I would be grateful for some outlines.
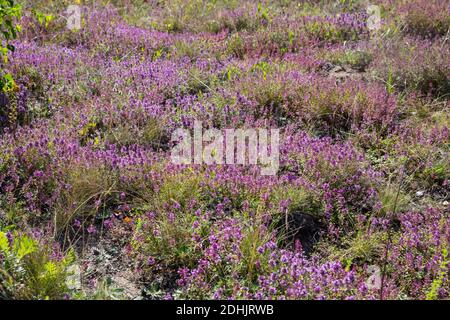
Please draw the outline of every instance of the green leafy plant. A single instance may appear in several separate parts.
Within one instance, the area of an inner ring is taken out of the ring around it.
[[[261,72],[264,80],[268,79],[267,78],[267,75],[269,71],[270,66],[267,62],[263,61],[260,61],[251,67],[251,71],[256,72]]]
[[[19,19],[21,15],[21,6],[16,4],[15,4],[13,0],[0,0],[0,31],[3,37],[0,46],[0,53],[3,59],[3,63],[8,63],[8,51],[14,52],[15,48],[10,42],[12,40],[16,38],[18,33],[21,29],[20,25],[15,24],[14,21],[15,19]],[[12,76],[9,74],[4,72],[3,67],[1,65],[0,84],[0,89],[7,92],[13,90],[15,87],[15,83]]]
[[[32,10],[32,13],[35,17],[40,25],[46,27],[44,28],[48,28],[50,24],[54,19],[54,16],[51,14],[46,14],[38,10]]]
[[[438,299],[438,290],[442,287],[444,280],[445,275],[448,270],[447,271],[447,266],[449,262],[448,257],[448,251],[445,247],[442,251],[443,260],[441,264],[441,270],[437,278],[432,282],[431,287],[429,292],[427,292],[426,297],[427,300],[434,300]]]
[[[6,233],[0,230],[0,299],[62,299],[70,291],[67,285],[66,281],[68,274],[68,267],[72,262],[74,257],[72,251],[61,258],[57,258],[50,246],[41,242],[30,236],[13,232]]]
[[[269,10],[269,8],[262,5],[262,3],[258,3],[257,12],[258,15],[260,19],[267,22],[270,21]]]

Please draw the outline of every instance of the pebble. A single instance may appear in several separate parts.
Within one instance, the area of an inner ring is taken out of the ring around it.
[[[417,197],[422,197],[424,195],[424,191],[417,191],[416,194]]]

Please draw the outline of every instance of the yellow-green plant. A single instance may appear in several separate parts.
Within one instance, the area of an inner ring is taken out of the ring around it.
[[[0,53],[3,59],[3,63],[8,63],[8,52],[10,51],[14,52],[15,48],[10,42],[12,40],[16,38],[17,34],[20,30],[20,25],[14,23],[15,19],[19,19],[21,15],[21,5],[15,4],[13,0],[0,0],[0,31],[2,35],[2,40],[0,44]],[[9,74],[4,72],[2,65],[1,67],[0,86],[0,90],[5,91],[10,91],[15,87],[15,83],[12,76]]]
[[[67,285],[66,280],[69,273],[68,268],[72,262],[74,257],[72,251],[61,258],[55,256],[50,246],[39,241],[30,236],[13,232],[7,233],[0,230],[0,299],[62,299],[70,291]]]

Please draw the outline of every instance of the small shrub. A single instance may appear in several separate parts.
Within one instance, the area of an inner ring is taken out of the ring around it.
[[[342,14],[334,16],[327,16],[323,17],[319,16],[313,17],[307,17],[304,21],[303,30],[312,39],[326,43],[337,43],[345,41],[355,41],[366,38],[368,35],[363,23],[360,22],[366,18],[362,15],[354,14]]]
[[[184,41],[178,40],[180,41],[176,41],[174,45],[175,49],[175,56],[180,57],[188,57],[193,61],[200,55],[201,49],[200,44],[196,42],[192,42]]]
[[[286,186],[274,190],[271,194],[272,200],[275,206],[283,207],[286,206],[286,213],[289,214],[298,213],[307,214],[318,218],[322,218],[324,213],[324,208],[322,203],[319,197],[311,191],[301,186]]]
[[[407,41],[391,41],[378,50],[374,55],[375,57],[370,69],[376,77],[383,80],[389,87],[393,91],[410,93],[414,91],[421,93],[422,95],[445,99],[448,99],[448,95],[450,91],[449,67],[448,62],[445,58],[448,47],[422,40],[407,39]]]
[[[358,86],[354,80],[348,80],[339,87],[333,86],[328,82],[315,86],[301,86],[296,94],[305,102],[296,101],[292,98],[293,103],[288,106],[291,117],[298,117],[312,129],[310,130],[320,136],[344,137],[349,133],[365,130],[369,132],[376,132],[382,136],[386,134],[395,127],[399,111],[394,97],[390,97],[381,86]]]
[[[243,59],[246,53],[246,47],[245,49],[244,39],[238,34],[234,34],[227,43],[227,50],[228,54],[234,55],[236,57],[240,59]]]
[[[426,38],[433,38],[437,36],[443,36],[448,33],[450,26],[450,20],[448,3],[437,0],[418,0],[414,1],[410,1],[400,6],[399,10],[402,14],[402,19],[405,24],[405,33]]]
[[[312,138],[303,132],[292,135],[285,135],[285,145],[280,149],[289,148],[283,162],[282,169],[291,174],[301,177],[301,181],[305,181],[314,194],[319,195],[319,199],[324,203],[323,217],[329,226],[337,226],[347,232],[354,229],[355,218],[359,215],[368,216],[375,208],[377,200],[377,187],[379,183],[379,173],[371,168],[367,160],[349,143],[333,144],[329,138]]]
[[[164,21],[164,26],[166,31],[169,32],[179,32],[183,31],[183,26],[179,19],[178,19],[174,17],[173,18],[169,18]]]
[[[366,51],[348,50],[342,52],[340,51],[325,54],[325,59],[333,64],[342,66],[347,65],[356,70],[361,71],[365,71],[368,66],[373,58],[371,53]]]
[[[14,68],[13,71],[15,78],[15,89],[7,91],[4,95],[4,100],[2,110],[0,108],[0,116],[4,117],[5,121],[0,121],[0,126],[6,126],[10,128],[16,128],[19,126],[30,125],[35,119],[48,118],[53,114],[50,105],[50,99],[47,94],[49,86],[45,78],[38,69],[32,66],[23,65],[19,65],[18,68]]]
[[[184,265],[192,265],[199,252],[195,234],[202,237],[202,227],[206,222],[203,216],[196,213],[199,208],[194,204],[199,197],[200,180],[198,176],[189,176],[186,174],[180,174],[169,178],[163,183],[155,194],[153,199],[148,199],[148,205],[141,209],[149,214],[140,218],[135,229],[134,244],[135,251],[142,257],[145,269],[151,269],[160,266],[173,270]],[[151,259],[151,263],[148,263],[147,259]]]

